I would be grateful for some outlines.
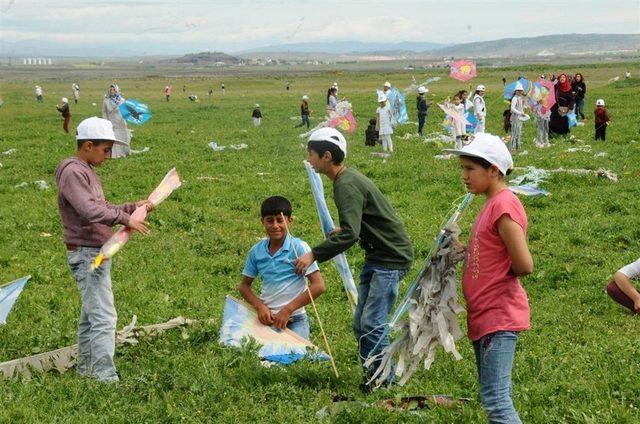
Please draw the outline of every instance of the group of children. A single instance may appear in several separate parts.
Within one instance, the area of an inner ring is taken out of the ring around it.
[[[333,183],[334,200],[338,211],[339,225],[324,241],[311,248],[303,241],[290,235],[290,227],[293,223],[291,203],[281,196],[271,196],[261,204],[261,223],[268,237],[254,245],[247,256],[239,289],[242,296],[256,309],[260,322],[280,328],[288,328],[305,338],[309,338],[309,321],[303,307],[324,292],[325,285],[317,264],[325,262],[359,242],[365,253],[365,260],[361,270],[358,303],[353,320],[354,335],[358,343],[361,363],[390,343],[383,330],[397,297],[400,282],[410,269],[414,258],[413,247],[405,227],[387,198],[371,180],[353,168],[346,166],[347,142],[340,132],[332,128],[322,128],[311,133],[307,146],[307,159],[315,171],[328,177]],[[500,138],[480,133],[470,144],[450,152],[460,156],[463,180],[469,192],[486,195],[488,201],[472,227],[464,265],[463,292],[467,301],[469,334],[474,346],[482,402],[492,420],[508,419],[519,423],[511,398],[511,370],[518,333],[529,328],[529,309],[526,295],[517,277],[532,273],[533,263],[526,242],[527,221],[526,214],[518,198],[507,189],[504,179],[513,166],[511,156]],[[134,209],[143,206],[150,212],[154,206],[146,200],[115,206],[106,201],[99,178],[94,169],[109,157],[113,145],[119,143],[110,122],[99,118],[87,118],[77,128],[77,155],[61,162],[56,172],[59,208],[63,226],[68,264],[77,283],[82,304],[78,332],[78,374],[109,382],[119,380],[114,363],[116,311],[111,286],[111,260],[106,260],[94,271],[90,270],[91,263],[111,234],[110,227],[121,224],[144,234],[148,233],[148,224],[130,217]],[[369,391],[368,380],[378,364],[364,370],[362,390]],[[263,289],[258,297],[250,286],[258,277]],[[387,383],[394,383],[392,374]]]

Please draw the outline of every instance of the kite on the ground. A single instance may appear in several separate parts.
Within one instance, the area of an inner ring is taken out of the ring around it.
[[[151,112],[146,104],[141,103],[135,99],[131,98],[125,101],[119,105],[119,109],[122,116],[129,123],[137,125],[141,125],[148,121],[152,117]]]
[[[476,65],[472,60],[463,59],[453,62],[450,67],[450,77],[457,80],[464,82],[468,81],[477,75]]]
[[[316,205],[323,233],[327,237],[329,233],[335,229],[335,225],[328,209],[324,195],[323,183],[320,176],[307,161],[303,161],[308,175],[312,191]],[[358,300],[358,292],[350,269],[345,254],[341,253],[333,258],[334,263],[339,273],[350,304],[354,313]]]
[[[406,104],[404,95],[395,87],[385,93],[381,90],[376,90],[377,98],[382,94],[386,95],[392,114],[393,118],[397,124],[405,124],[408,120],[408,116]]]
[[[526,196],[542,196],[546,197],[551,195],[549,192],[540,188],[535,187],[526,185],[518,185],[514,186],[507,186],[511,191],[516,194]]]
[[[12,309],[18,297],[23,290],[24,286],[31,277],[30,275],[6,284],[0,287],[0,325],[6,325],[6,320],[8,315]]]
[[[91,268],[93,270],[100,266],[104,259],[112,258],[128,241],[133,231],[130,227],[122,226],[101,248],[100,252],[93,261]],[[178,173],[174,167],[165,176],[161,182],[147,199],[155,206],[163,201],[176,189],[181,186],[181,181]],[[136,209],[131,216],[131,218],[143,221],[147,214],[146,206],[141,206]]]
[[[552,82],[544,79],[537,79],[533,84],[532,94],[529,97],[529,102],[532,110],[535,110],[540,115],[546,114],[556,102],[554,86]]]
[[[330,358],[310,342],[289,329],[280,330],[270,326],[263,325],[259,320],[253,308],[241,301],[227,294],[225,301],[222,323],[219,336],[219,343],[228,346],[241,347],[248,338],[253,338],[260,346],[258,354],[261,359],[282,364],[289,364],[305,358],[317,360],[326,360]]]

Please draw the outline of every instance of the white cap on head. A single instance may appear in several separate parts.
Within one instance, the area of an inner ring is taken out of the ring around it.
[[[604,100],[602,99],[598,99],[596,102],[596,106],[604,106],[605,104]]]
[[[385,81],[383,85],[385,87],[391,88],[391,86],[390,82],[386,81]]]
[[[385,102],[387,101],[387,96],[384,94],[380,94],[378,97],[378,103]]]
[[[96,117],[92,117],[84,120],[79,124],[76,130],[76,140],[78,141],[82,140],[103,141],[113,141],[120,144],[127,144],[116,139],[113,129],[112,123],[108,120]]]
[[[254,104],[254,108],[260,108],[260,105],[258,104]]]
[[[307,100],[310,98],[306,95],[303,95],[302,98],[303,100]]]
[[[485,86],[481,84],[477,86],[476,91],[485,91]]]
[[[340,131],[330,127],[325,127],[317,130],[312,133],[307,141],[326,141],[334,144],[339,147],[344,154],[346,159],[347,153],[347,145],[346,140]]]
[[[66,97],[62,97],[61,101],[64,103],[68,103],[68,99]]]
[[[497,166],[502,174],[506,175],[508,170],[513,168],[513,159],[508,149],[503,141],[497,136],[487,133],[479,133],[475,135],[474,140],[460,149],[443,149],[447,152],[458,155],[477,157],[484,159],[493,165]]]
[[[421,94],[427,93],[429,90],[425,87],[424,86],[420,86],[418,89],[418,93]]]
[[[521,82],[519,81],[517,81],[515,85],[514,91],[519,91],[517,90],[524,91],[524,88]]]

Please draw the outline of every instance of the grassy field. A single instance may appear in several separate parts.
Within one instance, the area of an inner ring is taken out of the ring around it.
[[[107,162],[99,171],[107,198],[116,203],[144,198],[171,167],[178,167],[185,184],[150,216],[152,232],[147,239],[136,235],[115,259],[112,273],[120,329],[136,314],[141,324],[162,322],[179,315],[204,322],[117,351],[116,362],[122,381],[114,386],[77,378],[74,373],[37,375],[31,380],[3,381],[0,422],[314,422],[316,412],[338,395],[370,402],[394,396],[442,393],[474,399],[461,407],[428,409],[417,415],[371,408],[346,410],[331,418],[337,422],[482,422],[486,418],[480,404],[472,346],[466,338],[457,343],[464,358],[460,363],[440,351],[431,371],[417,373],[407,386],[363,395],[359,392],[360,372],[351,326],[351,312],[334,266],[322,265],[328,290],[317,302],[342,378],[335,379],[328,363],[300,363],[284,368],[263,368],[251,349],[235,350],[219,346],[217,339],[225,294],[235,294],[247,250],[264,234],[259,219],[260,200],[276,193],[290,198],[294,206],[293,233],[314,245],[322,238],[304,167],[305,144],[290,117],[298,115],[300,95],[309,94],[315,123],[323,111],[326,88],[337,80],[341,95],[352,101],[360,128],[349,137],[349,163],[371,178],[386,194],[406,224],[418,258],[403,287],[409,283],[453,203],[464,194],[458,162],[433,159],[443,146],[400,137],[417,129],[412,123],[398,128],[394,137],[397,153],[385,162],[370,155],[371,148],[364,146],[365,122],[375,115],[374,89],[387,79],[402,89],[410,84],[411,74],[345,73],[336,72],[317,75],[225,78],[227,94],[220,96],[220,79],[188,78],[170,80],[175,92],[170,103],[163,102],[162,89],[170,79],[117,77],[124,96],[146,101],[155,115],[149,123],[134,129],[133,148],[151,147],[147,153]],[[553,140],[553,147],[541,151],[534,146],[535,122],[524,126],[524,154],[514,157],[516,165],[546,168],[608,168],[620,176],[617,183],[591,176],[553,174],[543,187],[553,194],[551,198],[522,198],[530,220],[529,240],[536,271],[523,280],[532,308],[532,329],[521,336],[514,366],[514,399],[524,422],[632,423],[640,421],[640,342],[637,319],[610,301],[602,288],[616,270],[640,256],[640,141],[637,100],[640,94],[639,79],[606,84],[611,77],[622,75],[629,65],[581,67],[588,85],[586,126],[573,128],[574,139]],[[0,155],[0,283],[29,274],[33,276],[0,333],[0,362],[74,344],[80,301],[66,262],[53,173],[61,160],[75,153],[74,137],[63,133],[61,119],[53,106],[64,96],[71,98],[71,79],[47,80],[2,81],[0,93],[5,103],[0,109],[0,153],[15,147],[13,155]],[[473,82],[487,85],[488,131],[502,135],[502,76],[549,74],[560,69],[528,67],[519,69],[482,70]],[[103,94],[111,80],[78,80],[83,92],[79,105],[71,105],[74,127],[85,117],[100,115]],[[605,98],[613,121],[605,143],[593,141],[593,107],[597,98]],[[430,87],[429,100],[436,102],[469,85],[444,77]],[[433,102],[426,132],[441,131],[442,115]],[[247,150],[214,152],[206,144],[213,139],[220,145],[247,143]],[[363,253],[356,246],[346,254],[355,273],[363,264]],[[483,200],[479,197],[460,224],[466,234]],[[250,117],[253,103],[262,104],[263,126],[254,129]],[[45,89],[45,104],[36,104],[32,89],[37,82]],[[44,179],[52,188],[43,191],[33,184],[21,189],[15,185]],[[593,151],[568,153],[568,147],[590,144]],[[321,345],[317,323],[312,316],[312,339]],[[411,120],[416,120],[413,94],[408,99]],[[196,93],[202,101],[192,104],[185,97]],[[419,81],[438,74],[415,73]],[[216,92],[211,100],[205,94],[210,85]],[[291,91],[284,91],[285,81],[291,81]]]

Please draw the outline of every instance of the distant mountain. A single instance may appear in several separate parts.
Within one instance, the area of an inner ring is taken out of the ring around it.
[[[343,41],[339,42],[316,42],[285,44],[267,46],[233,53],[237,55],[249,55],[257,53],[325,53],[338,54],[361,53],[389,52],[392,51],[398,52],[402,51],[417,52],[421,52],[428,51],[445,47],[446,45],[437,43],[423,42],[376,43],[372,43],[351,41]]]
[[[498,57],[521,56],[546,56],[597,53],[629,50],[636,51],[640,50],[640,34],[566,34],[521,38],[509,38],[490,41],[461,44],[424,52],[429,56],[436,57]]]
[[[171,62],[184,63],[190,63],[194,65],[229,65],[241,63],[243,61],[236,57],[220,52],[200,52],[202,53],[188,54],[176,59],[170,59]]]

